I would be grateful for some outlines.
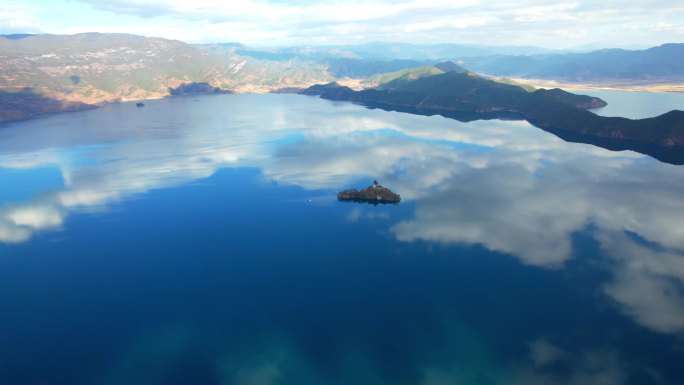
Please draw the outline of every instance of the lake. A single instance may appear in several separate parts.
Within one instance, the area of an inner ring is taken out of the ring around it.
[[[59,114],[0,126],[0,385],[352,384],[684,384],[684,169],[629,151],[613,152],[585,144],[568,143],[523,121],[494,120],[469,122],[377,110],[300,95],[215,95],[146,101],[144,109],[127,102],[89,111]],[[684,105],[682,95],[600,93],[612,106],[599,113],[624,111],[658,116],[667,103]],[[338,190],[367,187],[375,179],[403,197],[400,205],[372,205],[336,201]]]

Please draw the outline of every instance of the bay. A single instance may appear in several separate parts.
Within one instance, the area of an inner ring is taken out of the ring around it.
[[[579,93],[602,98],[608,102],[607,106],[592,111],[598,114],[604,116],[624,117],[632,119],[640,119],[654,117],[663,114],[672,110],[684,110],[684,93],[663,93],[641,92],[615,91],[585,90],[576,92]]]
[[[615,384],[683,383],[684,288],[684,169],[630,151],[613,152],[585,144],[567,143],[522,121],[460,121],[376,110],[299,95],[217,95],[149,101],[143,109],[126,102],[91,111],[56,115],[0,126],[0,384],[440,384],[451,383],[512,384],[598,383]],[[341,189],[367,186],[375,179],[403,196],[400,205],[366,205],[337,202],[334,195]],[[621,92],[601,95],[619,111],[634,110]],[[638,103],[657,115],[664,102],[644,96]]]

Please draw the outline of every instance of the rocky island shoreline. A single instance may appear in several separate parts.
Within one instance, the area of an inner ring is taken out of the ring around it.
[[[338,201],[343,201],[362,202],[374,204],[398,204],[401,200],[400,195],[393,192],[389,189],[381,185],[375,180],[371,186],[361,190],[354,189],[341,191],[337,195]]]

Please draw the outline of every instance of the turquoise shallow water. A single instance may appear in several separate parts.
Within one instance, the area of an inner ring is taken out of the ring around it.
[[[526,123],[513,121],[466,122],[375,110],[298,95],[219,95],[149,101],[144,109],[125,103],[85,112],[63,114],[0,126],[0,384],[442,384],[683,383],[684,279],[684,169],[632,152],[612,152],[588,145],[567,143]],[[402,195],[402,204],[377,206],[336,202],[339,189],[367,186],[374,179]],[[619,108],[630,109],[621,94],[608,94]],[[653,116],[663,102],[652,103]]]

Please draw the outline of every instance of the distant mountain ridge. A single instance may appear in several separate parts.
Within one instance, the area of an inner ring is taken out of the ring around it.
[[[683,80],[684,74],[684,44],[670,43],[642,50],[604,49],[587,52],[548,50],[532,47],[500,46],[502,47],[458,44],[366,43],[368,44],[311,47],[251,48],[242,45],[233,48],[233,53],[249,57],[279,61],[296,59],[326,64],[331,75],[339,78],[346,77],[357,78],[421,66],[432,65],[440,61],[453,61],[472,71],[498,76],[535,78],[573,82],[632,81],[658,82]]]
[[[641,51],[632,51],[611,49],[587,53],[555,53],[529,47],[492,47],[472,45],[446,44],[370,43],[361,45],[257,49],[233,42],[229,43],[190,45],[179,41],[125,34],[84,33],[73,35],[37,35],[25,34],[0,36],[0,89],[13,89],[31,87],[40,92],[49,92],[66,100],[96,103],[168,96],[168,90],[184,83],[205,82],[213,87],[240,92],[270,92],[285,88],[305,87],[342,78],[364,79],[379,74],[400,71],[422,66],[435,66],[449,58],[450,65],[478,72],[503,76],[548,78],[573,81],[591,81],[595,79],[633,79],[643,80],[684,79],[684,44],[668,44]],[[524,53],[530,56],[511,56],[507,53]]]
[[[17,34],[10,34],[0,35],[1,38],[12,39],[14,40],[21,39],[32,36],[36,35],[35,34],[23,33],[19,33]]]
[[[387,42],[371,42],[362,44],[312,46],[266,47],[250,47],[237,43],[217,43],[221,45],[238,44],[235,52],[243,56],[248,56],[259,59],[286,60],[297,58],[303,60],[352,59],[375,61],[408,60],[437,62],[451,58],[466,57],[479,57],[495,55],[528,55],[554,52],[554,51],[537,47],[525,46],[492,46],[472,44],[455,44],[451,43],[431,44],[422,44]],[[203,43],[197,46],[205,46]]]
[[[606,49],[585,53],[543,54],[526,56],[497,56],[462,58],[463,65],[474,71],[495,75],[562,80],[576,82],[592,82],[610,80],[657,80],[684,81],[684,44],[669,43],[643,50]]]

